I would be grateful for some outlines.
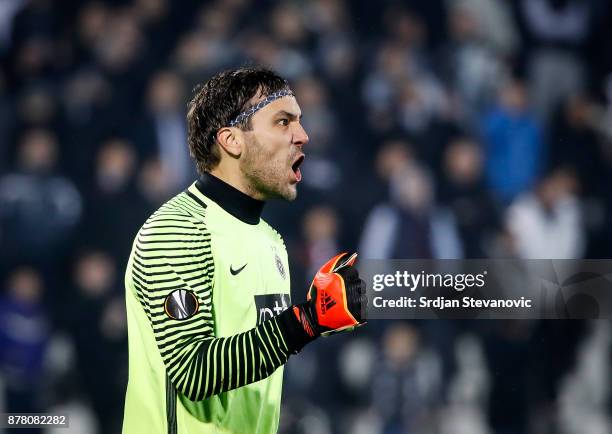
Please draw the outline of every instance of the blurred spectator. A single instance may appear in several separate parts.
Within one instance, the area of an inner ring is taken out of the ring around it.
[[[19,127],[23,129],[38,128],[48,128],[57,127],[59,123],[58,118],[58,111],[55,99],[51,92],[48,88],[40,86],[29,86],[17,101],[17,111]]]
[[[117,74],[117,79],[121,73],[128,72],[142,56],[145,42],[135,13],[127,9],[113,10],[104,21],[104,31],[100,32],[95,35],[95,44],[92,46],[97,63],[102,67],[104,71],[113,75]]]
[[[132,242],[132,234],[136,232],[147,216],[148,209],[143,206],[135,186],[136,160],[136,154],[130,142],[120,139],[111,139],[103,144],[96,158],[96,166],[94,174],[94,182],[87,194],[90,199],[86,205],[80,231],[80,242],[108,249],[116,258],[126,258],[129,254]]]
[[[62,90],[62,97],[66,126],[70,132],[63,143],[66,150],[64,163],[69,174],[80,185],[87,185],[90,181],[90,176],[94,169],[94,158],[102,137],[108,136],[108,114],[112,109],[111,105],[112,85],[96,68],[85,68],[75,72],[65,84]]]
[[[531,1],[521,0],[519,3],[525,24],[534,43],[541,45],[550,45],[561,47],[578,49],[585,42],[588,34],[588,27],[593,9],[592,2],[583,2],[575,0],[535,0]]]
[[[327,78],[339,84],[351,82],[354,77],[357,59],[357,55],[351,22],[345,2],[341,0],[316,0],[308,3],[302,13],[304,17],[304,26],[311,32],[317,35],[316,59]],[[350,91],[350,88],[343,90]]]
[[[512,18],[512,6],[506,3],[493,0],[460,0],[448,5],[452,13],[458,13],[460,21],[459,23],[463,30],[468,30],[469,36],[478,38],[486,47],[502,57],[507,57],[513,55],[518,48],[519,40],[518,30],[516,24]],[[456,29],[451,21],[451,32]],[[467,28],[460,24],[467,25]]]
[[[578,329],[586,337],[579,342],[577,338],[583,338],[578,333],[572,333],[572,344],[580,344],[564,362],[569,361],[569,365],[563,362],[560,366],[570,371],[568,375],[560,376],[559,381],[554,385],[559,391],[557,404],[560,408],[556,420],[557,425],[567,432],[583,432],[587,434],[602,434],[610,431],[610,410],[605,406],[610,404],[608,393],[608,384],[600,379],[610,378],[610,352],[612,341],[612,334],[607,321],[593,321]],[[568,326],[563,331],[574,331]]]
[[[529,370],[533,359],[530,355],[530,341],[532,333],[532,324],[526,321],[497,321],[491,325],[491,330],[485,335],[484,346],[491,377],[491,389],[488,402],[488,417],[491,428],[495,434],[522,434],[530,431],[529,422],[530,401],[529,396]]]
[[[216,70],[230,64],[235,55],[235,43],[225,36],[230,29],[231,17],[224,9],[219,8],[215,10],[208,10],[204,15],[204,29],[183,35],[174,50],[173,56],[175,69],[185,78],[189,88],[193,88],[201,82],[201,77],[210,75]]]
[[[461,242],[462,255],[466,258],[482,258],[486,256],[487,245],[494,232],[499,229],[499,213],[498,206],[485,187],[483,170],[484,158],[482,151],[479,145],[468,138],[458,138],[451,142],[445,151],[443,163],[445,177],[440,192],[440,202],[452,212]]]
[[[382,145],[377,155],[375,163],[375,169],[378,177],[388,184],[394,176],[401,172],[401,171],[415,159],[414,153],[411,145],[406,141],[399,139],[390,139]]]
[[[413,135],[422,136],[426,134],[428,130],[438,118],[443,117],[448,109],[448,100],[439,83],[431,77],[422,77],[414,80],[409,79],[403,82],[398,89],[399,103],[399,123],[402,128]]]
[[[439,364],[435,354],[424,350],[421,346],[419,333],[415,328],[401,322],[396,322],[389,326],[384,335],[382,342],[382,357],[374,368],[371,400],[373,406],[382,419],[384,428],[381,433],[390,434],[426,432],[435,428],[435,412],[440,402],[439,390],[440,384],[440,373]]]
[[[16,58],[13,67],[12,74],[16,81],[21,85],[27,85],[38,81],[42,81],[53,72],[53,63],[54,59],[52,55],[53,51],[52,41],[42,35],[30,35],[16,47]]]
[[[274,7],[269,16],[270,24],[273,36],[280,44],[297,48],[303,47],[306,42],[307,35],[300,9],[296,4],[286,3],[280,3]]]
[[[333,208],[325,206],[311,208],[304,217],[303,224],[303,229],[307,259],[307,263],[306,276],[314,276],[319,267],[340,250],[338,243],[338,218]],[[309,284],[309,282],[304,283]]]
[[[294,241],[290,241],[287,247],[293,258],[291,271],[292,281],[299,285],[308,287],[315,273],[322,264],[342,250],[340,246],[340,218],[336,209],[324,203],[320,203],[309,206],[301,217],[298,213],[296,218],[300,218],[299,237]]]
[[[284,415],[281,419],[278,432],[281,434],[285,433],[298,434],[307,434],[313,432],[319,434],[333,434],[332,425],[329,415],[325,411],[309,402],[301,400],[293,400],[289,397],[288,399],[283,398],[283,403],[281,407],[281,411]]]
[[[506,73],[504,64],[496,46],[486,39],[484,30],[489,21],[479,14],[483,11],[481,2],[493,8],[498,7],[503,8],[503,3],[497,2],[476,0],[455,2],[450,10],[449,25],[451,38],[448,45],[442,50],[442,73],[453,92],[457,92],[463,117],[471,128],[477,127],[478,115],[489,105],[494,101],[500,80]]]
[[[172,26],[176,25],[175,16],[171,15],[171,6],[169,0],[135,0],[132,6],[134,13],[136,19],[146,36],[146,40],[155,48],[156,56],[167,55],[170,50],[176,41],[177,36]]]
[[[50,37],[54,35],[57,28],[57,18],[55,14],[52,2],[48,0],[31,0],[19,13],[15,18],[14,27],[14,35],[17,40],[21,40],[25,37],[32,35]]]
[[[335,127],[337,124],[337,118],[329,106],[328,97],[328,92],[323,82],[313,77],[303,77],[294,86],[296,96],[300,102],[300,106],[303,118],[302,124],[307,131],[310,139],[309,144],[309,154],[319,155],[333,152],[334,143]]]
[[[80,396],[68,398],[71,400],[52,406],[47,410],[51,414],[66,414],[70,415],[69,427],[62,426],[45,428],[45,434],[98,434],[99,432],[95,416],[92,412],[82,401]],[[61,384],[58,388],[62,388]]]
[[[105,111],[105,125],[111,134],[126,134],[132,123],[138,120],[137,114],[145,89],[143,77],[147,77],[148,59],[150,52],[138,21],[138,17],[133,10],[125,9],[120,9],[112,11],[104,22],[103,31],[97,35],[92,52],[96,67],[102,71],[112,86],[112,92],[110,93],[109,110]]]
[[[288,79],[295,80],[302,76],[310,73],[311,67],[307,59],[303,53],[291,47],[283,46],[278,42],[266,34],[255,31],[250,35],[245,37],[242,43],[242,48],[248,59],[255,63],[268,65]]]
[[[53,263],[68,245],[74,229],[81,216],[82,203],[80,194],[69,180],[58,174],[56,170],[59,151],[55,136],[51,132],[44,130],[33,130],[27,132],[23,137],[17,152],[17,171],[5,175],[0,178],[0,238],[3,244],[2,257],[7,263],[22,260]]]
[[[558,320],[552,321],[540,320],[534,326],[531,340],[530,373],[528,380],[530,384],[529,397],[533,430],[547,432],[554,431],[557,406],[559,402],[564,384],[575,369],[581,343],[588,334],[586,321],[576,320]],[[591,386],[587,382],[575,386],[583,389]],[[588,422],[584,426],[584,433],[588,432]]]
[[[551,133],[551,142],[554,146],[550,153],[551,164],[562,165],[570,165],[575,168],[581,181],[581,189],[585,195],[599,195],[604,185],[605,173],[608,169],[608,163],[595,126],[596,106],[586,95],[575,95],[565,101],[556,114]]]
[[[175,191],[161,163],[158,159],[151,159],[143,163],[142,167],[138,175],[137,185],[139,196],[143,199],[142,208],[142,213],[147,216],[153,213],[160,205],[171,197]]]
[[[158,157],[163,166],[173,190],[177,191],[185,188],[195,177],[194,165],[189,155],[188,149],[185,145],[187,140],[187,129],[185,117],[185,92],[183,83],[178,75],[170,71],[161,71],[153,76],[149,84],[147,99],[147,111],[140,123],[139,134],[135,139],[141,156],[145,158]]]
[[[396,94],[395,84],[401,82],[406,77],[406,65],[405,56],[400,49],[388,45],[382,47],[375,55],[374,66],[371,70],[369,76],[364,80],[362,91],[362,97],[367,105],[367,118],[371,128],[380,131],[389,131],[396,126],[396,119],[394,119],[394,102]]]
[[[371,339],[360,338],[348,340],[342,347],[339,359],[339,370],[342,377],[343,381],[353,398],[354,404],[365,405],[369,403],[369,397],[367,396],[370,390],[370,380],[376,373],[373,369],[378,360],[378,353],[376,345]]]
[[[560,168],[553,171],[540,182],[533,193],[527,193],[521,196],[509,207],[506,217],[506,223],[514,241],[516,254],[521,258],[528,259],[581,259],[584,252],[584,240],[585,236],[579,201],[576,196],[577,182],[574,172],[567,169]]]
[[[474,334],[465,334],[456,340],[456,344],[453,349],[456,354],[457,366],[457,373],[449,383],[448,392],[449,405],[441,417],[441,434],[484,434],[488,432],[485,414],[485,408],[490,384],[490,380],[486,370],[486,362],[481,341]]]
[[[295,4],[280,2],[272,7],[268,16],[268,26],[270,27],[272,39],[269,40],[270,44],[268,47],[269,51],[265,50],[255,54],[270,55],[271,65],[284,76],[290,79],[295,80],[310,70],[310,66],[308,60],[303,53],[303,49],[306,48],[306,40],[307,34],[304,28],[303,19],[300,9]],[[260,60],[255,57],[258,62]]]
[[[532,187],[545,164],[542,131],[538,122],[530,113],[527,97],[524,85],[521,81],[515,79],[505,83],[500,92],[498,105],[484,114],[481,125],[486,157],[485,164],[488,186],[496,195],[499,200],[508,203],[518,195]]]
[[[77,352],[77,366],[83,388],[88,395],[97,418],[101,433],[119,432],[127,377],[126,361],[127,355],[126,349],[127,330],[122,290],[119,285],[122,280],[117,273],[117,266],[112,258],[105,251],[82,251],[77,257],[74,266],[73,291],[69,298],[73,301],[63,313],[63,320],[68,331],[72,336]]]
[[[377,58],[376,66],[364,82],[363,95],[368,108],[370,125],[373,129],[383,132],[388,132],[398,127],[415,136],[425,135],[432,124],[447,108],[447,100],[440,85],[436,79],[418,60],[414,51],[407,50],[400,44],[388,42],[380,48]]]
[[[81,50],[94,50],[99,41],[104,37],[104,33],[111,17],[111,11],[108,5],[100,2],[93,1],[85,4],[79,10],[76,19],[76,42]]]
[[[523,0],[518,3],[526,34],[525,37],[530,45],[528,62],[530,91],[534,109],[540,120],[547,122],[558,104],[564,99],[583,88],[586,72],[578,53],[586,46],[593,17],[595,2],[575,0]]]
[[[295,91],[302,110],[303,125],[310,138],[307,149],[308,153],[308,162],[303,167],[303,182],[313,189],[334,191],[341,182],[351,160],[351,157],[347,155],[337,134],[338,119],[330,108],[327,101],[327,91],[321,82],[311,77],[300,79],[296,84]]]
[[[6,412],[16,413],[41,412],[44,408],[41,399],[44,376],[43,363],[50,336],[51,329],[43,303],[44,284],[41,274],[35,269],[27,267],[14,269],[6,283],[6,290],[0,302],[0,374],[3,380],[5,392]]]
[[[417,163],[407,161],[405,166],[400,168],[390,179],[389,192],[390,202],[377,205],[368,215],[363,232],[359,249],[364,257],[375,259],[406,258],[455,258],[460,256],[460,245],[452,215],[437,208],[434,202],[434,187],[429,172]]]
[[[12,42],[11,38],[13,19],[20,9],[24,7],[26,2],[25,0],[8,0],[0,3],[0,57],[8,49]]]

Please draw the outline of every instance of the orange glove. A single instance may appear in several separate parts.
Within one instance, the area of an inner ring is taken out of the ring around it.
[[[322,335],[327,335],[346,330],[352,329],[365,323],[362,313],[367,305],[367,300],[365,292],[366,286],[364,281],[359,278],[357,270],[353,266],[357,256],[356,252],[347,257],[347,253],[341,253],[331,259],[319,269],[315,276],[307,294],[307,302],[293,307],[294,313],[307,334],[311,337],[316,337]]]

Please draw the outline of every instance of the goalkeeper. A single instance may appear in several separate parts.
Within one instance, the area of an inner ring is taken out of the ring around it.
[[[123,432],[156,434],[235,433],[274,433],[278,427],[284,362],[316,337],[361,325],[366,301],[364,283],[353,266],[355,255],[340,254],[326,263],[315,276],[304,303],[291,305],[287,253],[281,236],[260,217],[265,201],[274,198],[295,200],[308,137],[300,123],[300,108],[287,82],[272,71],[259,68],[242,68],[218,74],[198,88],[188,108],[188,144],[201,178],[163,205],[146,221],[136,236],[125,275],[129,339],[129,379],[126,396]]]

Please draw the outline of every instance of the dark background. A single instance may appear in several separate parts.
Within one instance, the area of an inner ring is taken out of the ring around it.
[[[221,69],[251,63],[268,65],[290,80],[301,105],[310,139],[297,202],[267,204],[266,219],[284,235],[291,262],[293,301],[301,300],[315,269],[339,251],[357,249],[364,258],[611,258],[612,249],[612,6],[606,0],[432,0],[396,2],[329,0],[283,2],[238,0],[216,1],[133,0],[100,2],[36,0],[0,1],[0,260],[0,411],[69,412],[73,433],[114,433],[120,430],[127,373],[127,351],[123,275],[133,236],[150,213],[196,178],[186,147],[185,108],[193,87]],[[610,322],[569,321],[372,321],[357,333],[320,340],[287,364],[281,425],[283,433],[610,434]]]

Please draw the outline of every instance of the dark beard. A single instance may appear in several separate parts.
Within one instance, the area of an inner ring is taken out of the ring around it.
[[[254,197],[260,198],[260,200],[279,199],[292,200],[296,197],[289,192],[284,192],[283,186],[273,175],[282,173],[283,168],[275,167],[269,164],[271,157],[264,152],[264,147],[253,137],[247,144],[248,149],[246,152],[245,159],[241,167],[242,172],[248,182],[249,193]]]

